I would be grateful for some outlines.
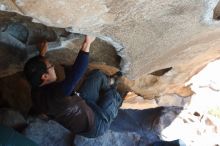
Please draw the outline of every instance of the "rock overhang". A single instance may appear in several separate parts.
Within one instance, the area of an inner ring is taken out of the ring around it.
[[[220,54],[218,50],[219,46],[219,29],[220,23],[213,19],[214,15],[214,9],[217,9],[218,0],[205,0],[201,1],[191,0],[177,1],[179,0],[163,1],[152,1],[148,0],[130,1],[117,1],[113,0],[97,1],[86,0],[80,1],[70,1],[68,0],[58,1],[47,0],[43,2],[39,1],[15,0],[17,1],[2,1],[3,5],[2,8],[9,11],[16,11],[24,15],[34,18],[34,20],[49,26],[65,28],[68,31],[98,36],[102,40],[106,41],[114,46],[118,55],[122,57],[121,67],[130,79],[138,79],[158,70],[172,67],[171,72],[167,75],[163,76],[161,80],[180,84],[184,82],[211,60],[218,58]]]

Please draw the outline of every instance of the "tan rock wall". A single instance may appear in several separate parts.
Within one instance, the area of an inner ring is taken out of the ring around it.
[[[201,23],[206,11],[208,4],[216,1],[203,1],[191,0],[177,1],[179,0],[163,1],[139,0],[140,1],[126,0],[117,1],[115,0],[96,1],[86,0],[81,1],[73,0],[47,0],[43,1],[27,0],[17,0],[13,2],[21,11],[25,15],[31,16],[40,22],[50,26],[67,27],[72,27],[71,31],[92,34],[99,36],[106,36],[110,37],[124,47],[123,53],[128,65],[129,65],[128,76],[132,78],[136,78],[140,75],[164,68],[168,67],[168,65],[175,64],[175,61],[166,56],[167,52],[172,52],[172,56],[177,55],[174,53],[179,53],[178,47],[185,43],[193,37],[199,36],[202,33],[206,32],[209,26],[205,26]],[[186,60],[189,58],[181,57]],[[195,57],[198,54],[194,54]]]
[[[51,26],[62,27],[69,31],[95,35],[111,43],[115,46],[118,53],[122,58],[122,68],[130,79],[137,79],[132,84],[135,90],[139,87],[137,90],[146,95],[148,90],[155,92],[154,97],[161,94],[172,93],[172,89],[178,91],[183,87],[185,82],[194,74],[199,71],[202,67],[210,61],[220,57],[219,44],[220,32],[219,30],[220,22],[213,20],[213,11],[219,0],[205,0],[201,1],[195,0],[175,0],[163,1],[141,0],[134,1],[132,0],[98,0],[94,1],[90,0],[47,0],[43,1],[29,0],[14,0],[12,1],[2,1],[1,4],[5,5],[8,11],[20,11],[22,14],[33,17],[35,21]],[[162,77],[159,77],[158,82],[154,84],[154,87],[140,86],[139,83],[145,85],[144,81],[150,73],[168,67],[174,68]]]

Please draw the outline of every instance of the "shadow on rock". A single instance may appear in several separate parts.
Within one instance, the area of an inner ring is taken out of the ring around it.
[[[161,141],[160,136],[161,131],[172,123],[172,122],[178,115],[182,110],[182,107],[157,107],[159,108],[140,110],[126,109],[122,110],[124,109],[119,110],[118,116],[112,124],[109,131],[105,134],[104,135],[97,138],[91,139],[86,138],[81,136],[76,136],[75,140],[75,144],[78,146],[85,146],[83,145],[92,146],[96,145],[109,146],[113,145],[116,146],[144,146],[149,145],[155,142]]]

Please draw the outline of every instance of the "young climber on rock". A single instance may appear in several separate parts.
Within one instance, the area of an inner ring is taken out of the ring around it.
[[[122,99],[120,94],[117,91],[115,87],[108,81],[110,80],[108,76],[102,72],[98,70],[94,70],[88,75],[78,91],[79,93],[78,95],[74,89],[86,71],[89,61],[89,56],[90,46],[95,39],[95,37],[85,36],[85,39],[80,50],[76,59],[70,70],[64,75],[66,75],[64,80],[57,82],[57,75],[55,71],[54,66],[45,56],[47,49],[47,44],[45,41],[39,49],[40,50],[40,54],[28,60],[25,65],[24,70],[25,75],[32,87],[31,92],[33,104],[33,110],[37,113],[41,114],[43,113],[51,117],[58,122],[71,131],[75,134],[79,134],[88,137],[96,137],[103,134],[110,126],[110,125],[117,115],[119,107],[122,103]],[[116,78],[122,75],[118,72],[113,76]]]

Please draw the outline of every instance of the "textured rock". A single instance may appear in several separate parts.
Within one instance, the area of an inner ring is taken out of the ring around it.
[[[112,124],[110,130],[108,131],[102,136],[95,138],[90,139],[77,135],[75,138],[74,143],[78,146],[82,146],[86,145],[88,146],[97,145],[108,146],[112,145],[119,146],[144,146],[149,144],[160,140],[160,132],[172,122],[182,109],[177,107],[163,108],[161,107],[159,108],[144,110],[120,110],[116,119]],[[29,126],[25,129],[24,134],[26,136],[37,143],[41,146],[69,146],[73,141],[73,135],[66,129],[56,122],[51,120],[47,121],[42,120],[33,118],[29,118]]]
[[[118,132],[108,131],[106,134],[100,137],[93,139],[87,139],[83,137],[79,136],[76,136],[76,138],[75,142],[76,146],[92,146],[96,145],[103,146],[112,146],[110,145],[119,146],[145,146],[149,143],[138,134],[134,132],[125,132],[127,133]]]
[[[183,109],[178,107],[173,107],[163,108],[159,107],[161,108],[157,108],[145,110],[133,110],[129,109],[125,110],[120,110],[116,119],[112,124],[109,131],[105,134],[104,135],[94,139],[88,139],[84,137],[78,136],[76,136],[75,140],[75,144],[78,146],[89,145],[87,146],[97,145],[108,146],[112,145],[119,146],[142,146],[149,145],[149,144],[160,140],[160,132],[170,124],[181,111]]]
[[[198,48],[194,48],[190,46],[197,45],[197,42],[189,42],[190,40],[199,38],[203,33],[207,34],[212,26],[202,25],[206,23],[212,24],[212,11],[217,3],[217,0],[207,1],[188,0],[180,1],[176,0],[164,1],[153,1],[149,0],[131,1],[124,0],[118,1],[114,0],[96,1],[86,0],[80,1],[71,1],[67,0],[59,1],[47,0],[42,3],[41,1],[27,0],[17,0],[14,4],[20,9],[23,14],[30,16],[43,23],[51,26],[64,27],[72,27],[72,31],[77,32],[95,34],[105,39],[104,36],[111,37],[113,42],[118,42],[125,50],[122,51],[123,56],[129,66],[128,76],[135,78],[146,73],[149,73],[163,68],[172,67],[178,71],[179,65],[189,60],[193,57],[199,56],[202,52],[202,47]],[[209,47],[204,49],[208,51]],[[191,53],[192,51],[196,51],[196,53]],[[173,57],[169,57],[171,53]],[[191,64],[189,61],[187,65]],[[208,43],[210,40],[206,40]]]
[[[220,17],[220,2],[218,2],[218,3],[214,10],[213,18],[217,20],[219,20],[220,19],[219,15]]]
[[[73,138],[73,135],[66,129],[62,126],[56,122],[51,120],[49,121],[44,121],[39,119],[35,119],[31,121],[30,120],[29,126],[25,129],[24,134],[27,137],[35,142],[41,146],[70,146],[72,142]]]
[[[126,96],[121,107],[121,108],[126,109],[143,109],[154,108],[160,106],[157,103],[155,99],[153,99],[147,100],[140,96],[139,96],[132,92],[129,92]]]
[[[48,28],[45,26],[41,24],[32,23],[31,21],[32,19],[28,17],[24,17],[15,13],[4,12],[0,12],[0,17],[1,21],[0,26],[0,53],[1,51],[0,76],[2,77],[13,74],[20,70],[22,68],[24,61],[29,57],[34,55],[32,54],[36,54],[37,49],[37,43],[43,39],[48,39],[48,41],[56,40],[57,36],[55,32],[52,28]]]
[[[181,139],[188,145],[205,145],[209,146],[214,145],[219,145],[220,141],[218,137],[220,136],[220,116],[219,112],[220,94],[219,89],[220,85],[219,74],[220,73],[218,69],[220,66],[220,59],[215,61],[211,62],[204,68],[190,79],[187,83],[187,85],[190,85],[195,94],[191,96],[190,102],[186,104],[184,109],[169,126],[162,131],[162,138],[165,140],[173,140],[177,138]]]
[[[156,99],[158,102],[156,103],[160,106],[175,106],[184,107],[185,105],[190,103],[191,97],[186,97],[184,98],[180,96],[176,95],[164,95],[166,96],[162,96]]]
[[[219,22],[213,19],[213,11],[215,8],[215,15],[218,15],[219,7],[217,6],[218,0],[206,0],[202,1],[192,0],[186,0],[180,1],[176,0],[164,1],[154,1],[148,0],[130,1],[124,0],[118,1],[114,0],[96,1],[86,0],[80,1],[58,0],[54,1],[50,0],[45,0],[44,2],[31,0],[17,0],[15,1],[1,1],[3,7],[8,7],[7,11],[15,11],[19,10],[23,15],[31,16],[34,20],[50,26],[62,27],[69,31],[87,34],[92,34],[112,44],[122,58],[121,63],[121,67],[130,79],[136,79],[133,83],[132,90],[148,99],[169,94],[177,94],[186,97],[192,95],[192,92],[184,87],[184,83],[194,74],[210,61],[215,59],[220,56],[218,49],[220,45],[219,42]],[[171,70],[162,76],[157,77],[157,81],[150,88],[148,85],[149,74],[161,70],[172,67]],[[104,61],[99,59],[96,56],[95,61]],[[141,80],[146,80],[144,84]]]
[[[117,55],[114,47],[99,39],[96,39],[96,40],[91,47],[90,56],[90,63],[95,64],[102,64],[103,66],[105,65],[110,67],[115,67],[119,68],[120,61],[120,57],[118,56]],[[83,41],[83,39],[79,39],[71,41],[66,41],[65,47],[64,45],[62,49],[53,50],[47,53],[47,57],[53,62],[57,64],[64,64],[68,65],[73,64],[74,60],[76,57]]]
[[[82,35],[78,34],[74,34],[67,32],[61,28],[49,28],[44,25],[31,22],[32,18],[22,16],[15,13],[4,12],[0,12],[1,19],[0,28],[1,59],[0,68],[0,77],[6,76],[22,70],[23,65],[26,60],[32,56],[37,54],[37,44],[41,41],[46,39],[49,43],[49,51],[52,52],[47,54],[51,60],[58,63],[68,64],[73,63],[73,60],[76,56],[83,40]],[[118,57],[114,48],[114,47],[99,39],[96,40],[91,48],[91,57],[90,61],[93,62],[105,63],[112,66],[119,67],[120,57]],[[61,49],[63,50],[56,50]]]
[[[9,127],[17,129],[22,128],[24,128],[25,127],[27,123],[24,117],[17,111],[11,110],[12,109],[1,108],[0,111],[0,123],[3,125],[5,125]]]
[[[102,49],[95,51],[92,61],[97,62],[104,62],[112,66],[118,67],[118,61],[116,56],[112,50],[116,49],[117,53],[122,57],[121,64],[123,71],[127,73],[127,77],[134,80],[123,79],[123,85],[127,86],[136,93],[145,99],[151,99],[159,105],[171,105],[184,106],[187,100],[180,97],[190,97],[194,92],[190,89],[190,85],[185,86],[185,82],[204,67],[207,63],[220,57],[220,53],[219,49],[220,45],[219,12],[219,0],[205,0],[201,1],[195,0],[176,0],[162,1],[140,0],[135,1],[129,0],[122,0],[118,1],[114,0],[98,0],[94,1],[90,0],[84,0],[80,1],[74,0],[47,0],[43,1],[27,0],[2,0],[0,3],[0,9],[4,11],[15,11],[27,16],[31,16],[34,20],[28,18],[28,24],[34,25],[31,21],[39,22],[46,25],[64,28],[69,31],[85,34],[93,34],[111,44],[111,53],[103,51]],[[17,50],[1,46],[0,53],[1,62],[0,67],[2,76],[9,73],[13,73],[22,68],[22,59],[26,58],[25,54],[30,57],[33,52],[25,52],[25,50]],[[53,44],[54,49],[64,49],[50,52],[49,56],[56,63],[71,62],[68,58],[72,58],[69,52],[76,52],[76,48],[74,51],[62,48],[71,48],[75,44],[68,46],[67,42],[61,39]],[[205,84],[205,90],[200,93],[201,97],[211,95],[206,95],[207,91],[212,90],[216,93],[219,89],[217,82]],[[155,132],[158,132],[169,124],[169,118],[173,119],[177,113],[173,112],[162,120],[157,120],[163,127],[157,127]],[[126,130],[122,124],[121,126],[128,134],[129,140],[135,142],[134,137],[140,142],[141,138],[137,133],[133,133],[136,129],[132,129]],[[117,136],[125,139],[126,134],[118,132],[117,128],[113,128],[109,133],[112,137]],[[14,14],[7,17],[9,18],[1,17],[1,24],[5,24],[5,18],[16,21],[22,16],[13,17]],[[162,75],[154,74],[168,68],[173,68]],[[211,120],[208,117],[205,121],[209,125],[213,125]],[[6,103],[10,103],[6,96],[2,96]],[[191,116],[185,121],[189,122],[193,120]],[[198,103],[202,103],[200,98],[191,101],[198,101]],[[135,125],[135,121],[131,120],[131,125]],[[207,110],[206,105],[206,101],[203,110]],[[64,40],[70,39],[66,35]],[[7,92],[15,88],[8,88]],[[217,129],[211,127],[209,131]],[[104,44],[99,39],[101,46]],[[157,106],[154,102],[152,106]],[[197,132],[201,135],[201,130]],[[108,137],[101,138],[100,141]],[[154,100],[152,98],[160,97]],[[215,137],[213,135],[213,142]],[[76,41],[75,43],[81,43]],[[10,68],[10,70],[5,69]]]
[[[13,1],[9,0],[1,0],[0,6],[0,10],[3,11],[13,11],[19,13],[21,13],[19,9],[16,5],[14,5]]]

